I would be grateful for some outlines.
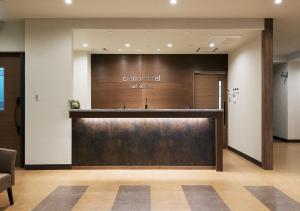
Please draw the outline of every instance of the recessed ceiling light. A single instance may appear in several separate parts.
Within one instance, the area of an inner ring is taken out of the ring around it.
[[[72,0],[65,0],[65,3],[68,4],[72,4],[73,3]]]
[[[214,43],[210,43],[209,46],[210,48],[214,48],[215,46],[215,44]]]
[[[283,0],[274,0],[274,3],[278,5],[283,3]]]
[[[171,48],[172,47],[174,46],[170,43],[166,45],[168,46],[167,47]]]
[[[126,42],[125,47],[129,48],[131,46],[128,42],[127,44]]]
[[[88,44],[86,43],[85,42],[82,46],[86,48],[87,46],[88,48]]]
[[[172,5],[176,5],[177,4],[177,0],[169,0],[169,3]]]

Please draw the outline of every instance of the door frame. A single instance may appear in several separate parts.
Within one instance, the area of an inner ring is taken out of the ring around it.
[[[20,86],[21,90],[20,89],[21,105],[21,121],[22,127],[20,136],[21,144],[21,152],[18,153],[21,153],[21,167],[24,167],[25,165],[25,52],[0,52],[0,57],[16,57],[20,58],[21,67],[20,68],[21,73],[20,74],[21,78],[21,82]]]

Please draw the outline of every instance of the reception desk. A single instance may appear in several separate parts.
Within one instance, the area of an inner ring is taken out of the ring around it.
[[[218,171],[223,171],[223,110],[175,109],[165,110],[160,109],[150,110],[133,110],[129,109],[123,110],[117,110],[98,109],[94,110],[70,110],[69,114],[72,119],[72,165],[75,166],[135,166],[150,167],[195,167],[208,168],[213,167]]]

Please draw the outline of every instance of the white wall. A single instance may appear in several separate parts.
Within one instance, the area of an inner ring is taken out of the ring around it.
[[[261,34],[248,43],[244,44],[241,48],[237,49],[229,54],[228,88],[231,92],[233,88],[239,88],[239,95],[236,104],[231,101],[228,106],[228,133],[228,142],[229,146],[234,148],[251,157],[259,161],[262,161],[262,58],[261,47],[262,45]]]
[[[280,63],[282,64],[278,64],[274,65],[273,84],[273,135],[277,137],[288,139],[288,80],[285,80],[285,78],[281,77],[282,72],[283,73],[287,73],[288,71],[288,64],[286,63]]]
[[[300,138],[300,61],[290,61],[288,64],[288,70],[289,74],[288,81],[288,139],[291,140],[299,140]]]
[[[73,77],[73,99],[81,101],[80,102],[82,110],[83,109],[91,109],[91,57],[89,53],[81,51],[75,51],[73,55],[74,56],[73,65],[74,72]]]
[[[71,148],[72,144],[71,135],[71,121],[68,116],[68,100],[73,98],[73,61],[72,30],[78,28],[91,28],[134,29],[138,28],[151,29],[167,28],[178,29],[201,29],[216,28],[245,29],[249,28],[256,29],[263,29],[263,19],[256,19],[252,21],[248,19],[237,20],[213,19],[193,19],[189,20],[185,19],[135,19],[93,19],[89,20],[49,19],[29,19],[25,21],[25,39],[26,61],[26,114],[25,161],[26,165],[43,164],[71,164]],[[38,92],[40,96],[40,102],[35,102],[35,96]]]
[[[279,65],[275,65],[274,72],[273,95],[274,93],[273,106],[274,110],[273,115],[273,135],[291,141],[300,139],[300,132],[299,128],[300,122],[300,61],[295,60],[291,60],[286,63]],[[284,78],[280,77],[282,72],[288,73],[288,77],[284,85]]]
[[[23,22],[0,22],[0,52],[24,52],[25,50],[25,23]]]
[[[26,126],[25,147],[25,165],[44,164],[71,164],[71,121],[68,117],[68,100],[73,98],[73,67],[72,40],[72,29],[65,24],[54,21],[28,20],[25,25],[26,59],[26,73],[25,77],[26,83],[26,105],[25,122]],[[38,92],[40,96],[40,102],[35,102],[35,96]]]

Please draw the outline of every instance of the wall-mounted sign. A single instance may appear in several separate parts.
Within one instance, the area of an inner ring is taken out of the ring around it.
[[[123,82],[127,82],[129,83],[129,87],[133,89],[152,89],[154,88],[153,84],[161,81],[161,76],[159,75],[156,76],[124,76],[123,78]]]
[[[234,102],[232,103],[236,104],[238,100],[238,96],[240,93],[239,88],[233,88],[231,93],[229,89],[228,92],[228,97],[229,103]]]

